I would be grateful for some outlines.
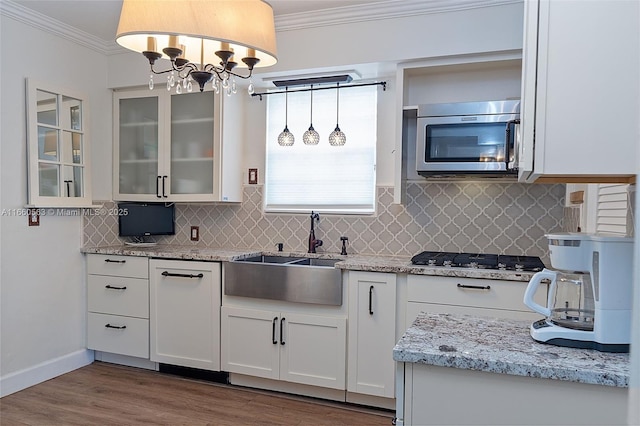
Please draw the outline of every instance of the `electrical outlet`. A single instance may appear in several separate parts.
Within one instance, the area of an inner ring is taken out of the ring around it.
[[[191,226],[191,232],[190,237],[191,241],[199,241],[199,227],[197,226]]]
[[[39,226],[40,222],[40,216],[39,209],[29,209],[28,214],[28,226]]]

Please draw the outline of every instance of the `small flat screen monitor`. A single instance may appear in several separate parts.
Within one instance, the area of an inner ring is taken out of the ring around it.
[[[122,237],[143,237],[159,235],[175,235],[175,211],[174,204],[165,205],[164,203],[138,203],[128,202],[118,204],[119,214],[119,235]]]

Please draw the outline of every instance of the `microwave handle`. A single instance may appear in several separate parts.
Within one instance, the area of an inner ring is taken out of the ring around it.
[[[506,122],[505,140],[506,154],[506,166],[507,170],[514,170],[518,168],[519,142],[516,134],[518,133],[516,128],[520,123],[520,119],[514,119]],[[510,146],[510,142],[512,137],[514,141],[513,154],[513,160],[511,159]],[[514,135],[512,136],[511,131],[511,127],[512,123],[514,126]]]

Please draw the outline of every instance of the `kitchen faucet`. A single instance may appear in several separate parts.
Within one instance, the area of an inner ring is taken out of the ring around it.
[[[308,245],[308,253],[316,253],[316,248],[323,245],[323,240],[316,239],[315,235],[314,226],[314,220],[319,221],[319,213],[314,213],[313,211],[311,212],[310,231]]]

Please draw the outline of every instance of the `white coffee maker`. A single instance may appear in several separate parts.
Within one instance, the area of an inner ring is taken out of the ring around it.
[[[546,269],[535,274],[527,286],[524,297],[524,302],[529,308],[547,317],[533,323],[530,328],[531,335],[535,341],[562,346],[593,349],[605,352],[628,352],[631,338],[633,238],[579,233],[559,233],[547,235],[549,243],[551,265],[555,270]],[[543,280],[549,280],[547,306],[541,306],[534,301],[533,297]]]

